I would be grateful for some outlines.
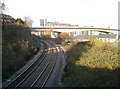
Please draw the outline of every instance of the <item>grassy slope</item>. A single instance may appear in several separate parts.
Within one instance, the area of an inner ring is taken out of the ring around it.
[[[37,46],[39,46],[35,44],[37,43],[36,41],[33,37],[28,30],[28,28],[27,28],[23,25],[10,24],[8,25],[6,24],[3,28],[2,34],[3,36],[3,41],[2,39],[3,45],[2,49],[3,48],[2,54],[3,58],[2,57],[3,72],[2,71],[3,77],[3,81],[7,78],[9,77],[20,68],[29,60],[29,56],[36,52]]]
[[[68,64],[65,70],[66,71],[65,75],[63,79],[64,85],[70,87],[77,87],[75,86],[82,87],[114,87],[119,86],[118,81],[118,70],[120,70],[120,66],[118,62],[119,62],[118,55],[118,47],[107,43],[102,43],[98,41],[94,43],[79,43],[70,47],[72,48],[67,51],[68,59],[67,58]],[[120,74],[120,71],[119,72]]]

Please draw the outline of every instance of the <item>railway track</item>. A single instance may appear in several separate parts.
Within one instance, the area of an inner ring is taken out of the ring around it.
[[[35,81],[30,87],[29,89],[31,89],[35,87],[43,88],[45,84],[50,76],[52,71],[53,71],[56,61],[58,53],[56,52],[58,51],[57,47],[55,47],[50,41],[49,44],[50,42],[53,46],[53,50],[52,50],[54,54],[49,61],[44,69]]]
[[[20,74],[14,79],[6,85],[1,88],[4,89],[10,89],[8,88],[14,89],[18,89],[22,87],[25,87],[31,89],[37,87],[41,88],[44,87],[44,86],[48,79],[51,73],[54,68],[56,62],[58,50],[58,48],[54,46],[51,42],[47,42],[43,41],[41,42],[45,45],[46,49],[45,47],[43,51],[40,55],[35,62],[34,62]]]

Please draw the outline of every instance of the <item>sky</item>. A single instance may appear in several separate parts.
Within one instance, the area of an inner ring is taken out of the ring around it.
[[[33,22],[33,27],[39,27],[40,21],[40,19],[46,19],[51,22],[58,21],[61,23],[69,23],[75,25],[79,25],[80,27],[85,26],[91,26],[105,28],[109,27],[112,28],[117,29],[118,27],[118,4],[119,0],[4,0],[5,3],[8,9],[7,14],[8,14],[15,18],[22,18],[26,16],[30,16],[32,19],[34,23]]]

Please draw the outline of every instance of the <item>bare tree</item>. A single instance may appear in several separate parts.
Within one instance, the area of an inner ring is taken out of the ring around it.
[[[5,3],[4,2],[0,2],[0,14],[4,14],[7,10],[8,12],[8,9]]]
[[[0,13],[4,13],[3,12],[5,9],[5,4],[0,2]]]
[[[2,27],[4,26],[4,15],[2,15],[8,11],[8,9],[5,3],[0,1],[0,27]],[[0,28],[0,29],[1,29],[2,28]]]
[[[32,27],[33,20],[28,16],[25,16],[23,19],[25,23],[28,27]]]

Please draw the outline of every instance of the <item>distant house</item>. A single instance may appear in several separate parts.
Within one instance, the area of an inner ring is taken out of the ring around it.
[[[79,25],[74,25],[65,23],[61,23],[58,21],[52,22],[48,22],[47,19],[40,19],[40,26],[44,26],[53,27],[79,27]]]
[[[80,40],[87,41],[88,41],[88,38],[92,36],[96,37],[98,39],[103,41],[101,42],[115,42],[119,40],[119,38],[117,34],[101,34],[97,35],[79,35],[75,37],[75,40],[80,41]]]
[[[114,42],[118,41],[118,37],[117,36],[119,35],[115,34],[101,34],[99,35],[95,38],[103,40],[101,41],[104,42],[106,41],[107,42]]]

